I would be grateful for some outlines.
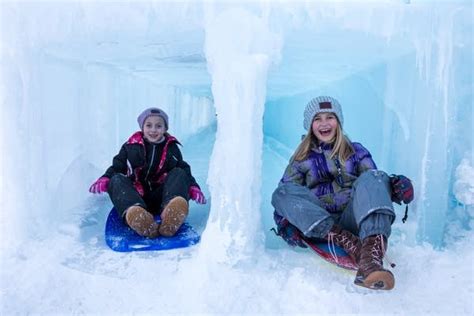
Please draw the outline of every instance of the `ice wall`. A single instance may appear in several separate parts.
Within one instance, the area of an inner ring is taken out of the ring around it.
[[[472,158],[463,158],[455,170],[455,179],[453,189],[453,193],[455,197],[456,204],[453,210],[451,218],[452,220],[448,228],[448,232],[450,232],[452,236],[456,237],[463,236],[462,232],[467,229],[474,230],[474,167],[472,164],[473,159]]]

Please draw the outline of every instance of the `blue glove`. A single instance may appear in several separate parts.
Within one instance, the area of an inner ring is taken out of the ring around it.
[[[276,235],[277,235],[284,239],[292,248],[298,246],[304,248],[308,248],[303,241],[302,233],[293,225],[285,218],[281,216],[274,212],[274,219],[278,229],[272,228]]]

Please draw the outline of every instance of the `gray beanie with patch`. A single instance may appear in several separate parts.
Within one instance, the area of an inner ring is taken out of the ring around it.
[[[319,96],[309,101],[304,112],[304,118],[303,125],[305,130],[309,130],[313,121],[314,117],[319,113],[334,113],[337,117],[342,128],[343,122],[343,115],[340,103],[335,99],[331,97],[327,96]]]

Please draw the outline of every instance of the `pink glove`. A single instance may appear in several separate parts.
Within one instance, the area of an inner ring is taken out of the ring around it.
[[[89,192],[96,194],[99,194],[107,191],[108,186],[110,179],[106,177],[101,177],[93,183],[89,189]]]
[[[189,189],[189,194],[190,198],[199,204],[206,204],[206,200],[204,195],[200,189],[196,186],[191,186]]]

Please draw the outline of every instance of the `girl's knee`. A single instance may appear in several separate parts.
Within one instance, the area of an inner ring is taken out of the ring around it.
[[[389,177],[384,171],[378,170],[367,170],[359,176],[354,184],[358,185],[361,183],[366,183],[377,182],[388,183],[389,179]]]
[[[188,190],[188,186],[192,184],[191,178],[187,172],[183,169],[177,167],[172,169],[167,173],[165,180],[165,184],[170,185],[174,187],[175,186],[179,183],[179,186],[184,185]]]
[[[280,183],[274,193],[281,195],[294,194],[300,193],[302,191],[309,191],[309,189],[305,187],[298,184],[292,183]]]
[[[125,175],[121,174],[114,174],[110,179],[109,186],[113,186],[122,183],[127,180],[127,177]]]
[[[279,199],[283,198],[288,195],[291,191],[290,187],[293,185],[289,183],[282,183],[284,184],[279,184],[279,185],[275,190],[272,195],[272,200]]]
[[[286,189],[285,191],[284,185],[281,185],[277,187],[273,193],[273,196],[277,196],[286,194]]]
[[[187,176],[186,171],[183,169],[177,167],[172,169],[168,172],[168,176],[172,175],[176,177],[180,177]]]
[[[274,207],[277,208],[279,207],[282,200],[286,194],[286,191],[284,185],[279,185],[275,190],[272,195],[272,197],[271,202]]]

